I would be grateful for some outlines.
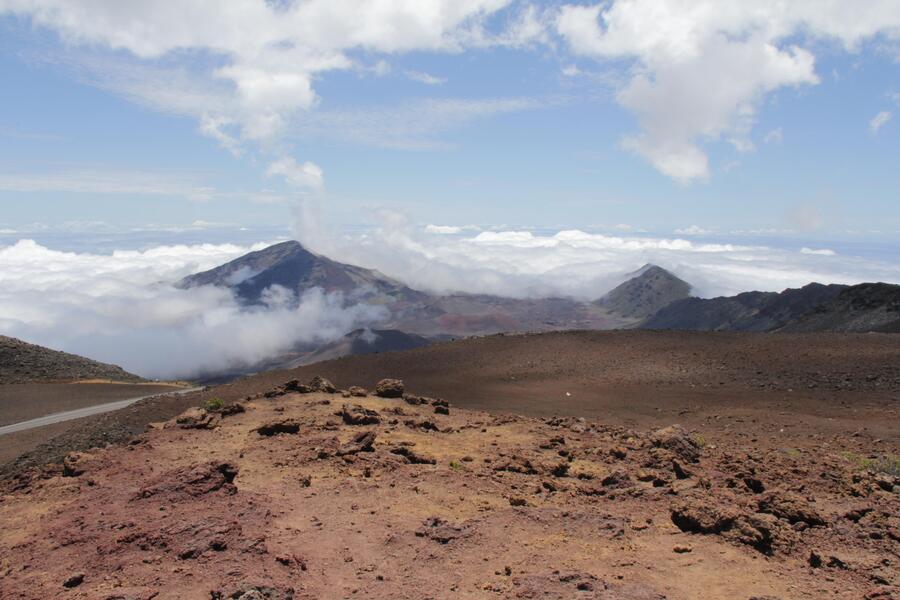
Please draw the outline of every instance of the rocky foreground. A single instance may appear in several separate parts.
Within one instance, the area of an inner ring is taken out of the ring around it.
[[[536,419],[459,410],[442,401],[410,395],[396,379],[379,382],[374,396],[359,387],[340,392],[319,377],[306,385],[296,381],[235,403],[210,402],[152,429],[125,445],[68,456],[64,465],[26,472],[5,482],[0,499],[0,597],[120,599],[187,598],[566,598],[636,600],[691,599],[895,598],[900,584],[900,490],[895,464],[867,462],[835,441],[816,450],[756,450],[743,442],[711,444],[676,425],[653,431],[634,431],[575,418]]]

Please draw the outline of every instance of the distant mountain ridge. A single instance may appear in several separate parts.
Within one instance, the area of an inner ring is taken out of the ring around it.
[[[789,332],[825,331],[846,332],[873,332],[900,333],[900,285],[881,283],[865,283],[844,288],[833,300],[818,306],[802,317],[784,326],[779,330]]]
[[[692,286],[659,266],[647,264],[631,275],[628,279],[594,303],[618,314],[628,317],[647,318],[676,301],[688,298]]]
[[[746,292],[735,296],[704,299],[693,297],[673,302],[642,322],[640,327],[650,329],[677,329],[711,331],[717,330],[736,331],[835,332],[900,332],[900,286],[886,283],[867,283],[850,286],[835,284],[827,285],[812,283],[797,289],[787,289],[781,292]]]
[[[263,303],[266,288],[276,285],[286,288],[298,297],[311,288],[320,288],[327,292],[343,292],[348,303],[362,302],[381,305],[390,311],[390,319],[378,327],[425,336],[490,334],[505,331],[541,331],[561,329],[605,329],[635,326],[640,320],[639,311],[627,314],[619,312],[623,302],[608,306],[566,298],[519,299],[481,294],[434,295],[413,289],[376,271],[339,262],[311,252],[295,241],[287,241],[245,255],[213,269],[186,277],[176,284],[183,288],[210,285],[230,288],[240,300],[249,304]],[[671,289],[654,291],[656,287],[679,280],[658,267],[648,265],[642,279],[644,291],[642,296],[659,304],[661,298],[672,294]]]
[[[858,286],[812,284],[779,292],[745,292],[735,296],[704,299],[691,296],[692,285],[663,268],[649,263],[625,277],[625,281],[597,300],[589,301],[558,297],[521,299],[491,295],[459,293],[439,296],[416,290],[373,270],[338,262],[307,250],[299,243],[291,240],[251,253],[210,270],[187,277],[177,284],[182,287],[209,285],[228,287],[246,304],[261,304],[266,302],[266,290],[276,285],[291,291],[298,298],[313,288],[343,293],[348,305],[360,302],[385,306],[390,317],[378,325],[377,338],[361,329],[316,349],[300,347],[260,364],[257,368],[301,364],[346,355],[415,347],[432,339],[509,332],[626,328],[745,331],[900,331],[900,286],[885,284],[865,284]],[[379,341],[371,345],[366,338]]]
[[[0,384],[51,382],[67,382],[83,380],[99,379],[124,382],[141,382],[145,379],[126,371],[119,366],[100,362],[76,355],[25,342],[19,339],[0,335]]]
[[[788,289],[781,292],[746,292],[734,296],[705,299],[692,297],[676,301],[661,309],[642,323],[642,328],[663,329],[717,330],[742,331],[767,331],[781,327],[801,317],[823,303],[832,301],[845,286],[813,283],[798,289]]]
[[[362,328],[352,331],[334,342],[323,346],[312,352],[288,364],[289,369],[293,367],[350,355],[359,355],[415,349],[429,345],[433,340],[419,335],[411,334],[394,329],[373,329]]]
[[[211,285],[231,288],[239,298],[248,303],[258,303],[264,300],[263,292],[275,284],[299,295],[312,288],[320,288],[326,292],[342,292],[373,303],[423,300],[425,295],[381,274],[376,271],[338,262],[309,251],[296,241],[286,241],[258,251],[254,251],[213,269],[185,277],[177,285],[183,288]]]

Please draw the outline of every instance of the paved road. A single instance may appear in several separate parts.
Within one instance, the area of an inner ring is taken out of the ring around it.
[[[111,402],[96,405],[73,410],[49,414],[41,417],[0,427],[0,436],[16,432],[98,414],[121,409],[144,399],[156,396],[169,395],[180,395],[203,389],[202,387],[194,387],[161,394],[152,394]]]

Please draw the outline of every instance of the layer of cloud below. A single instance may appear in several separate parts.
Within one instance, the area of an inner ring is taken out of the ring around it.
[[[0,333],[118,364],[145,376],[165,378],[183,377],[250,364],[304,343],[321,343],[338,337],[359,326],[376,325],[388,317],[381,308],[359,305],[347,307],[341,297],[312,291],[296,307],[274,293],[269,306],[252,310],[242,309],[227,290],[213,288],[175,289],[171,283],[190,273],[211,268],[264,245],[211,244],[160,246],[141,251],[116,251],[110,254],[58,252],[26,239],[0,249]],[[711,243],[675,238],[589,233],[573,230],[546,235],[524,230],[472,231],[473,227],[414,226],[398,213],[379,212],[377,226],[363,234],[303,239],[311,248],[339,260],[379,270],[419,289],[440,293],[453,292],[485,293],[518,297],[562,295],[590,299],[598,297],[648,261],[668,268],[695,286],[695,292],[702,296],[728,295],[752,289],[777,291],[814,282],[849,284],[874,280],[900,283],[900,265],[860,259],[819,248],[778,249],[759,245]]]
[[[622,281],[624,276],[650,262],[672,271],[692,284],[696,294],[706,297],[730,295],[750,290],[777,291],[814,282],[852,284],[867,281],[900,282],[900,264],[841,255],[829,249],[777,248],[759,244],[707,242],[682,238],[627,234],[613,235],[572,230],[543,234],[527,230],[484,231],[476,234],[457,227],[431,224],[424,227],[414,226],[401,214],[381,210],[375,214],[377,224],[363,234],[338,236],[306,235],[310,231],[321,232],[321,227],[308,223],[295,229],[296,237],[309,247],[338,260],[376,269],[416,288],[438,293],[453,292],[485,293],[518,297],[561,295],[595,299]]]
[[[384,318],[383,309],[366,305],[345,306],[340,295],[327,295],[316,289],[302,297],[298,305],[285,301],[284,295],[273,294],[268,306],[252,310],[242,309],[227,290],[208,287],[185,290],[175,289],[170,283],[190,273],[211,268],[264,245],[246,247],[231,245],[162,246],[142,251],[117,251],[111,254],[66,253],[47,249],[27,239],[0,249],[0,333],[120,365],[146,377],[177,378],[252,364],[303,343],[320,343],[334,339],[359,326],[375,323]]]

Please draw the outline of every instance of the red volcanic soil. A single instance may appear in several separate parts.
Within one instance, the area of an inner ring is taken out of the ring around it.
[[[654,332],[575,332],[468,339],[405,352],[344,358],[298,369],[261,374],[183,398],[140,404],[53,441],[50,452],[32,455],[32,466],[69,448],[116,440],[200,402],[219,398],[227,406],[217,411],[194,410],[127,443],[69,456],[63,465],[8,470],[0,488],[0,598],[488,598],[715,599],[895,598],[900,584],[900,418],[900,337],[892,335],[762,334]],[[400,377],[414,393],[442,397],[449,405],[416,396],[389,399],[333,393],[320,381],[312,394],[302,384],[317,373],[341,387],[368,386],[385,377]]]
[[[853,438],[812,449],[761,449],[739,438],[713,443],[679,426],[643,431],[575,417],[541,419],[468,410],[415,395],[398,398],[302,391],[306,387],[295,383],[210,412],[197,408],[140,436],[127,446],[70,455],[62,468],[28,472],[6,483],[0,501],[0,564],[3,598],[282,598],[586,598],[611,600],[716,599],[889,598],[897,591],[900,532],[900,480],[855,457]]]
[[[695,430],[712,442],[737,438],[754,447],[815,448],[834,439],[851,439],[869,454],[897,454],[900,437],[900,334],[788,334],[650,331],[588,331],[516,335],[497,335],[442,343],[410,351],[347,357],[295,369],[266,372],[196,394],[143,402],[123,410],[73,424],[45,444],[0,468],[0,478],[27,467],[61,460],[67,451],[122,441],[142,431],[149,422],[163,420],[209,399],[236,400],[264,391],[293,378],[308,379],[319,372],[341,386],[375,381],[386,375],[402,377],[411,388],[428,395],[444,397],[459,407],[530,416],[566,415],[597,419],[607,424],[648,429],[678,422]],[[34,443],[33,437],[13,444],[18,449]]]
[[[427,395],[444,397],[460,407],[533,416],[569,415],[597,419],[609,424],[645,428],[660,427],[676,421],[699,430],[711,440],[745,437],[748,443],[780,446],[817,445],[833,436],[860,436],[886,451],[900,445],[900,336],[891,334],[779,334],[652,331],[607,331],[501,335],[459,340],[403,352],[347,357],[286,371],[272,371],[208,390],[197,398],[238,399],[295,378],[306,379],[320,373],[341,386],[375,381],[386,375],[403,378],[409,387]]]

